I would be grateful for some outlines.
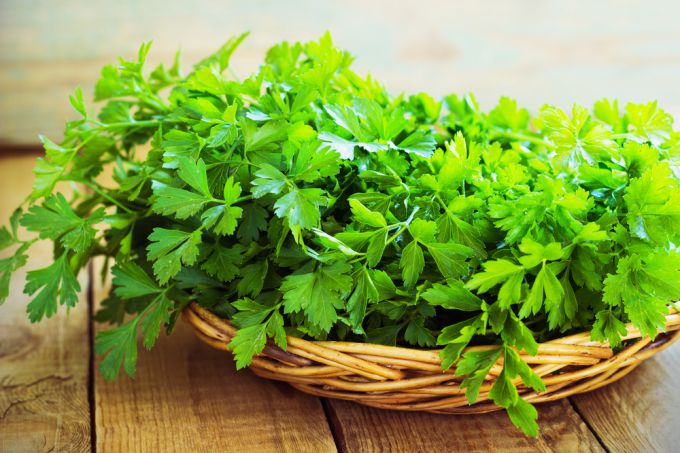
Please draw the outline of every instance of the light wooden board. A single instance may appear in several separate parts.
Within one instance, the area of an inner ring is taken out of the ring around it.
[[[473,452],[504,451],[530,451],[599,452],[604,450],[582,420],[566,400],[539,406],[540,436],[536,439],[528,439],[512,425],[505,414],[497,413],[468,416],[458,416],[378,410],[343,401],[332,401],[328,400],[330,417],[341,450],[348,452],[387,451],[450,451]]]
[[[188,62],[194,62],[216,48],[230,36],[248,30],[253,33],[234,57],[237,72],[244,74],[256,68],[268,46],[281,40],[313,39],[330,29],[338,44],[356,54],[358,69],[369,71],[393,90],[428,91],[437,94],[473,91],[484,107],[491,107],[502,94],[511,96],[535,110],[546,102],[568,107],[575,101],[589,103],[604,96],[639,101],[657,99],[676,116],[680,113],[680,92],[677,88],[677,75],[680,70],[680,3],[670,0],[545,1],[525,0],[489,0],[482,2],[454,2],[443,0],[423,0],[416,2],[385,0],[276,1],[196,0],[188,3],[164,0],[97,2],[82,0],[61,0],[57,6],[49,0],[3,0],[0,4],[0,139],[17,143],[34,143],[39,133],[58,139],[62,131],[64,120],[74,115],[67,96],[79,85],[89,94],[103,64],[114,63],[119,55],[134,59],[139,42],[154,39],[151,62],[170,61],[180,45]]]
[[[674,422],[680,412],[680,394],[678,390],[680,371],[680,348],[672,346],[645,362],[625,378],[599,390],[570,398],[580,413],[611,451],[618,452],[670,452],[680,450],[680,431]]]
[[[105,382],[98,373],[95,384],[96,402],[95,412],[97,449],[101,452],[160,451],[165,452],[211,452],[215,451],[236,452],[250,451],[267,452],[335,452],[335,444],[319,399],[302,394],[285,385],[261,380],[248,371],[237,372],[230,355],[201,343],[187,325],[180,321],[171,338],[163,334],[152,351],[145,351],[141,345],[137,373],[134,381],[122,375],[115,382]],[[97,294],[100,299],[105,291],[99,290]]]
[[[10,297],[0,308],[0,452],[90,451],[90,412],[88,400],[88,371],[89,367],[88,308],[86,298],[82,297],[76,308],[67,316],[63,306],[54,317],[39,324],[31,325],[26,317],[26,308],[29,298],[22,293],[26,272],[18,272],[12,279]],[[0,160],[0,221],[4,224],[11,213],[30,191],[33,157],[14,157]],[[48,243],[40,242],[32,249],[27,269],[34,269],[48,265],[52,252]],[[83,288],[87,287],[86,275],[81,275],[80,282]]]

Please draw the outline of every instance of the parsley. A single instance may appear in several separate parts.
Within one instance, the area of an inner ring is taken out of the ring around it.
[[[245,34],[232,39],[183,77],[178,57],[170,67],[147,68],[148,44],[142,45],[136,58],[105,67],[95,88],[95,100],[104,104],[93,116],[78,89],[69,100],[80,118],[68,123],[62,144],[41,137],[46,153],[36,163],[32,195],[0,231],[0,249],[9,251],[0,262],[0,301],[7,297],[11,274],[26,264],[28,248],[39,238],[54,243],[55,262],[28,273],[25,292],[33,297],[26,310],[32,322],[55,314],[60,305],[75,306],[81,289],[76,276],[92,257],[102,255],[113,261],[113,289],[95,318],[113,325],[97,334],[95,350],[104,357],[100,372],[109,380],[123,370],[135,374],[138,334],[146,348],[152,347],[164,326],[169,333],[182,308],[194,300],[233,322],[240,329],[231,343],[238,369],[246,366],[271,342],[285,349],[287,334],[322,340],[363,341],[419,347],[440,346],[443,369],[454,367],[470,402],[476,401],[490,368],[502,362],[503,369],[488,394],[526,434],[537,435],[536,410],[520,396],[525,389],[543,390],[543,384],[518,353],[537,354],[539,343],[570,332],[590,331],[593,339],[619,347],[628,321],[652,338],[663,330],[670,304],[680,298],[680,184],[678,177],[680,134],[674,131],[672,118],[655,103],[619,105],[617,101],[599,100],[591,111],[576,104],[569,113],[547,105],[535,117],[507,97],[486,114],[471,95],[450,95],[439,101],[424,93],[393,97],[375,80],[352,71],[352,55],[334,48],[329,34],[314,42],[275,45],[257,72],[239,81],[229,72],[230,60]],[[63,181],[76,188],[70,199],[54,189]],[[97,176],[106,171],[114,174],[112,186],[101,185]],[[26,240],[20,226],[35,236]],[[487,346],[464,352],[470,344]]]

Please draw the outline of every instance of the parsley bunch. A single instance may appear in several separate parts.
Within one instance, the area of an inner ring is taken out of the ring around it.
[[[506,97],[489,113],[480,110],[472,95],[436,100],[426,94],[392,96],[375,80],[351,71],[352,56],[333,47],[330,36],[305,44],[284,42],[271,48],[258,71],[241,81],[229,69],[229,59],[245,35],[230,41],[184,76],[178,63],[144,71],[149,44],[142,45],[137,59],[105,67],[95,89],[95,100],[106,102],[96,116],[87,110],[80,90],[70,100],[81,119],[69,122],[61,145],[43,137],[45,156],[37,160],[32,195],[0,231],[0,248],[15,247],[15,255],[0,261],[0,297],[7,298],[10,274],[25,264],[27,249],[39,238],[54,242],[54,263],[28,273],[25,292],[33,297],[27,311],[32,322],[55,314],[59,305],[75,306],[80,289],[76,276],[93,256],[104,256],[113,276],[113,289],[95,317],[114,326],[97,334],[95,347],[104,377],[114,379],[121,367],[134,376],[139,332],[147,349],[155,343],[162,327],[171,332],[180,311],[192,300],[231,320],[240,329],[231,344],[239,369],[248,365],[269,339],[285,350],[287,335],[442,349],[443,368],[455,367],[473,403],[490,368],[502,357],[503,369],[489,396],[507,410],[512,421],[527,433],[536,435],[536,410],[521,398],[513,382],[518,378],[540,392],[545,387],[517,352],[536,354],[539,342],[574,331],[591,331],[593,339],[618,347],[627,321],[652,338],[664,328],[664,317],[673,301],[680,298],[680,134],[672,130],[672,118],[654,103],[618,105],[616,101],[600,100],[591,111],[577,105],[568,113],[548,105],[535,117]],[[469,344],[497,344],[497,349],[462,353]],[[68,200],[54,185],[70,182],[74,191]],[[36,235],[24,240],[20,226]]]

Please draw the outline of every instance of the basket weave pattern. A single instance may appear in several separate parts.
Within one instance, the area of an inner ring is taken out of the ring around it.
[[[454,376],[455,368],[442,372],[438,350],[422,350],[362,343],[323,341],[311,341],[289,336],[287,351],[282,350],[269,342],[261,355],[254,358],[250,368],[257,376],[286,382],[298,389],[312,395],[349,400],[377,408],[456,414],[461,413],[482,413],[500,410],[489,398],[488,393],[502,368],[502,359],[494,365],[482,386],[476,403],[469,406],[464,390],[459,385],[463,378]],[[615,354],[607,344],[591,341],[589,333],[581,333],[542,343],[536,356],[522,355],[525,360],[543,380],[547,390],[539,393],[525,387],[519,379],[515,382],[520,393],[526,400],[535,403],[550,401],[593,390],[622,378],[646,359],[662,350],[680,338],[680,314],[674,312],[666,316],[666,331],[655,339],[643,338],[635,326],[627,325],[626,345]],[[229,323],[194,303],[183,311],[183,318],[194,327],[199,338],[210,346],[227,351],[229,343],[238,330]],[[488,349],[495,346],[473,346],[466,350]]]

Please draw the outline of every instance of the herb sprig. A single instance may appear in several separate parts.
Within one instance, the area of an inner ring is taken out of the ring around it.
[[[138,59],[104,67],[94,98],[105,103],[96,116],[88,110],[79,89],[70,99],[81,118],[68,123],[61,144],[42,138],[46,155],[37,161],[32,195],[0,231],[0,249],[15,247],[14,256],[0,260],[0,299],[7,298],[10,275],[26,263],[26,253],[37,237],[54,242],[55,262],[28,273],[25,292],[34,297],[26,309],[32,322],[56,314],[59,305],[74,306],[81,288],[75,276],[93,256],[104,256],[113,275],[113,289],[95,317],[114,326],[97,334],[95,350],[104,357],[100,369],[106,379],[115,378],[121,367],[134,376],[140,330],[145,348],[152,347],[164,326],[170,333],[181,310],[192,300],[233,321],[240,330],[231,344],[238,368],[246,367],[270,339],[285,350],[286,335],[440,348],[444,369],[455,366],[470,403],[474,402],[491,367],[502,357],[504,366],[489,395],[526,434],[537,435],[536,410],[517,393],[516,381],[541,392],[543,383],[518,353],[536,354],[539,342],[573,331],[590,331],[593,339],[618,347],[628,321],[652,338],[663,329],[668,306],[680,297],[680,200],[679,165],[680,135],[672,129],[672,118],[654,103],[620,105],[603,99],[590,111],[576,104],[570,113],[546,105],[535,117],[506,97],[490,112],[482,112],[471,95],[436,100],[426,94],[392,96],[375,80],[351,71],[352,55],[333,47],[329,34],[309,44],[283,42],[271,48],[258,71],[241,81],[229,70],[229,60],[244,35],[229,40],[220,50],[183,75],[178,61],[146,71],[147,43],[140,48]],[[76,190],[69,200],[54,187],[65,181]],[[497,349],[463,352],[469,344],[497,344]],[[25,240],[20,225],[35,235]]]

